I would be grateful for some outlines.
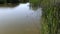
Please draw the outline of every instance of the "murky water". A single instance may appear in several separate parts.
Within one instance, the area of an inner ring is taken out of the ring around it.
[[[38,9],[34,11],[35,10],[30,9],[29,4],[30,3],[21,4],[23,3],[20,4],[17,6],[13,8],[7,7],[0,7],[0,34],[39,34],[40,21],[41,15],[41,8]]]

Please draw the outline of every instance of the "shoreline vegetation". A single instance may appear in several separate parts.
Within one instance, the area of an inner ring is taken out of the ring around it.
[[[42,22],[41,22],[41,30],[40,31],[41,34],[60,34],[60,33],[58,33],[58,30],[60,30],[59,26],[60,26],[60,22],[59,21],[60,21],[59,17],[60,18],[59,14],[60,15],[59,13],[60,13],[60,0],[30,0],[30,2],[32,4],[32,6],[36,6],[37,4],[38,6],[42,7],[42,19],[41,18]],[[60,32],[60,31],[59,32]]]

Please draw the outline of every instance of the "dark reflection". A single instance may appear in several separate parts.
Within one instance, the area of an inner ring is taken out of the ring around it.
[[[0,0],[0,4],[11,3],[15,4],[16,3],[25,3],[30,1],[28,0]]]
[[[36,10],[38,8],[40,8],[40,0],[0,0],[0,6],[5,6],[14,7],[21,3],[25,3],[29,2],[30,3],[30,7],[31,9]]]
[[[0,4],[4,4],[4,0],[0,0]]]
[[[21,1],[17,0],[0,0],[0,4],[11,3],[19,3]]]
[[[21,2],[18,0],[6,0],[7,3],[13,3],[13,4]]]
[[[30,0],[0,0],[0,7],[14,7],[20,4],[21,3],[25,3],[29,1]]]
[[[5,4],[0,4],[0,7],[15,7],[20,4],[18,3],[13,4],[11,3],[7,3]]]
[[[29,0],[20,0],[20,3],[24,3],[29,2]]]
[[[34,10],[37,10],[35,9],[40,8],[40,0],[0,0],[0,6],[3,7],[3,6],[6,7],[14,7],[20,4],[21,3],[25,3],[29,2],[30,4],[30,8]]]

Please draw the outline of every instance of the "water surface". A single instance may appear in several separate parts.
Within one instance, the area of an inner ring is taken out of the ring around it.
[[[42,11],[41,13],[41,8],[36,9],[38,10],[33,10],[28,6],[31,4],[27,3],[22,3],[17,6],[12,8],[10,7],[0,7],[0,34],[39,34],[40,21],[41,15]]]

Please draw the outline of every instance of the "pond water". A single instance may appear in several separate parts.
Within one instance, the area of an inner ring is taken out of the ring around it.
[[[22,3],[17,6],[12,8],[10,7],[0,7],[0,34],[39,34],[40,24],[40,19],[42,14],[40,13],[42,13],[41,8],[36,9],[38,10],[33,10],[28,6],[31,4],[27,3]]]

